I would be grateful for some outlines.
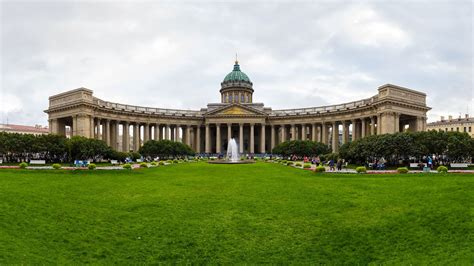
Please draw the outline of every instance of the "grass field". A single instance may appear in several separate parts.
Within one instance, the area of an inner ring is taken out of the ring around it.
[[[369,263],[408,264],[461,264],[472,265],[474,261],[473,239],[474,221],[474,175],[345,175],[329,174],[316,176],[311,172],[269,163],[232,166],[201,163],[189,163],[134,171],[0,170],[0,264],[99,263],[117,263],[121,264],[165,262],[193,263],[288,263],[365,264]]]

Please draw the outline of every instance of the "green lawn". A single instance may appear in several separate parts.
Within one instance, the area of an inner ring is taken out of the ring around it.
[[[474,175],[343,175],[329,174],[316,176],[311,172],[270,163],[232,166],[201,163],[189,163],[132,171],[0,170],[0,264],[25,264],[117,263],[122,264],[168,262],[191,263],[288,263],[365,264],[369,263],[408,264],[459,264],[472,265],[474,261],[474,221]]]

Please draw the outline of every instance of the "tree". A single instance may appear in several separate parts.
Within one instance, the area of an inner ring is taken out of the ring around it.
[[[278,154],[284,156],[294,155],[299,156],[315,156],[329,153],[330,151],[329,147],[323,143],[310,141],[304,140],[306,141],[300,140],[295,140],[293,141],[288,141],[281,143],[274,148],[272,152],[274,154]]]
[[[140,148],[139,153],[147,157],[160,157],[164,158],[190,155],[195,155],[194,151],[187,145],[179,142],[175,142],[168,140],[162,140],[158,141],[154,140],[150,140],[145,142],[143,146]]]

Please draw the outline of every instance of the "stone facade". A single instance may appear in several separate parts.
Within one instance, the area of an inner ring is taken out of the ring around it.
[[[462,117],[454,118],[450,115],[447,120],[443,115],[439,121],[433,122],[428,124],[426,129],[429,130],[443,131],[447,132],[450,131],[465,132],[469,134],[474,139],[474,117],[470,117],[467,113],[462,119]]]
[[[45,111],[49,116],[50,133],[66,135],[66,128],[70,129],[71,135],[75,135],[101,139],[113,148],[122,151],[137,151],[142,144],[150,139],[179,141],[191,146],[197,153],[224,153],[229,139],[235,138],[239,146],[240,153],[269,153],[277,144],[287,140],[310,140],[322,142],[331,146],[333,151],[337,151],[341,144],[370,135],[391,133],[403,131],[424,131],[426,127],[426,112],[431,109],[426,106],[426,95],[420,92],[389,84],[379,87],[375,96],[357,101],[335,105],[308,108],[273,110],[262,103],[253,103],[253,85],[247,76],[235,75],[236,67],[221,84],[221,102],[208,104],[206,108],[192,111],[135,106],[105,101],[94,97],[92,89],[80,88],[49,97],[49,108]]]

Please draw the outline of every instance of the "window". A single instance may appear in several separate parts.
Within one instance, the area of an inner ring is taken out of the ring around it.
[[[453,131],[453,128],[451,128],[451,131]]]
[[[471,132],[471,127],[469,127],[468,130],[468,132]]]
[[[244,97],[244,95],[241,95],[241,102],[245,102]]]
[[[232,100],[232,95],[229,95],[229,102],[232,102],[233,98]]]
[[[448,128],[445,128],[446,133],[448,130]]]
[[[459,127],[458,128],[457,126],[456,131],[459,132]]]
[[[467,128],[465,126],[464,128],[464,132],[467,132]]]

